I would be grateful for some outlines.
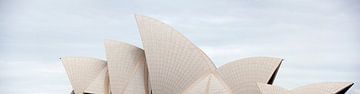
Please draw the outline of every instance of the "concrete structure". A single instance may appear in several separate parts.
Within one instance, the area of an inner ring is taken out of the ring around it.
[[[112,40],[106,40],[105,43],[107,61],[90,58],[72,57],[61,58],[67,72],[75,94],[89,93],[102,94],[135,94],[273,94],[288,93],[289,91],[275,86],[271,86],[282,63],[283,59],[270,57],[251,57],[242,59],[229,63],[217,68],[205,53],[173,28],[166,24],[152,18],[143,16],[135,16],[139,29],[143,45],[143,49],[124,43]],[[300,88],[292,91],[302,93],[325,92],[331,93],[346,90],[341,88],[345,84],[322,84],[320,85],[310,85],[310,87]]]

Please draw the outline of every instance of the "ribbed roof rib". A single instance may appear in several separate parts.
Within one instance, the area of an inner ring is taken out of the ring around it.
[[[83,57],[66,57],[61,59],[69,78],[75,94],[84,94],[88,93],[93,94],[344,94],[354,83],[319,83],[300,87],[293,90],[289,90],[279,87],[271,85],[274,81],[283,59],[271,57],[252,57],[240,59],[229,63],[217,68],[206,54],[189,40],[170,26],[155,19],[145,16],[135,15],[143,45],[143,49],[137,47],[129,44],[113,40],[105,40],[106,57],[107,61],[93,58]]]

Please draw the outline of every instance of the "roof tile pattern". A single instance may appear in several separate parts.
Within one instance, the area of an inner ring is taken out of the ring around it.
[[[144,51],[141,49],[132,45],[125,43],[117,41],[111,40],[106,40],[105,43],[106,52],[106,56],[108,63],[109,68],[108,68],[110,76],[110,86],[113,94],[143,94],[148,92],[147,85],[147,76],[146,78],[147,73],[145,73],[145,58]]]
[[[72,86],[76,94],[80,94],[84,92],[90,87],[91,83],[102,85],[106,85],[105,83],[107,78],[104,76],[104,72],[106,72],[106,63],[105,61],[93,58],[83,57],[65,57],[61,59],[64,66],[67,71],[68,76]],[[93,92],[90,93],[94,93],[99,90],[92,88],[90,89],[95,91]],[[104,87],[102,86],[97,86],[100,87]]]
[[[279,66],[282,61],[283,60],[279,58],[263,57],[253,57],[249,58],[246,58],[235,61],[224,65],[217,70],[219,72],[220,76],[231,89],[235,94],[239,94],[243,93],[248,94],[260,94],[260,92],[257,88],[257,87],[256,83],[259,82],[264,83],[268,83],[274,73]]]
[[[85,92],[99,94],[103,94],[101,93],[108,94],[110,91],[109,83],[108,72],[107,67],[105,67],[99,74],[93,82],[92,81],[90,85],[85,91]]]
[[[151,18],[143,16],[136,16],[136,18],[143,43],[144,48],[150,75],[149,75],[153,94],[176,94],[180,93],[189,87],[193,83],[197,80],[202,76],[207,74],[215,69],[215,67],[211,60],[197,47],[188,40],[182,35],[169,26],[161,22]]]
[[[261,94],[288,94],[291,93],[287,90],[283,88],[267,84],[263,83],[258,83],[257,85],[259,89],[261,92]]]
[[[291,91],[272,85],[283,59],[270,57],[251,57],[238,60],[224,65],[217,69],[207,55],[181,34],[168,25],[150,17],[142,16],[135,16],[139,29],[144,49],[139,48],[129,44],[112,40],[106,40],[105,43],[107,61],[92,58],[80,57],[66,57],[61,59],[66,70],[72,86],[76,94],[90,93],[101,94],[335,94],[341,94],[346,92],[352,85],[352,83],[324,83],[314,84],[297,88]]]

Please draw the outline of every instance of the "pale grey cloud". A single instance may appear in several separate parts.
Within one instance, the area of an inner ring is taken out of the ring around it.
[[[105,1],[95,0],[2,0],[0,4],[0,58],[2,65],[0,79],[0,93],[9,94],[18,94],[22,93],[33,94],[61,94],[68,93],[71,89],[64,70],[58,58],[64,56],[89,56],[104,59],[104,54],[103,40],[108,39],[120,40],[142,47],[141,42],[133,14],[142,14],[157,18],[173,26],[201,48],[209,55],[214,62],[218,66],[237,59],[252,56],[270,56],[283,58],[287,60],[282,65],[275,84],[289,88],[294,88],[299,86],[317,82],[334,81],[356,82],[355,86],[350,90],[349,94],[359,94],[360,89],[359,82],[360,76],[359,72],[360,64],[358,60],[360,56],[360,36],[359,27],[360,3],[356,0],[290,0],[221,0],[131,0],[126,1],[116,0],[109,0]]]

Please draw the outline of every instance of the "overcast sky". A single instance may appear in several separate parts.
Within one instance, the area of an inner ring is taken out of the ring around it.
[[[348,94],[360,94],[360,1],[356,0],[127,0],[8,0],[0,0],[0,94],[68,94],[72,90],[64,69],[58,58],[65,56],[84,56],[105,59],[103,40],[112,39],[127,42],[142,48],[139,32],[133,14],[140,14],[156,18],[174,27],[202,49],[214,62],[218,67],[229,62],[245,57],[256,56],[267,56],[285,58],[274,84],[289,89],[312,83],[323,82],[356,82]]]

